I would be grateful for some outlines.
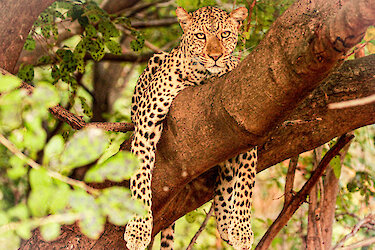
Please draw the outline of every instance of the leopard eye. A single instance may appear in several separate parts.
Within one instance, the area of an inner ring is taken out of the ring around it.
[[[205,39],[206,37],[204,33],[196,33],[195,36],[199,39]]]
[[[232,33],[229,31],[225,31],[221,33],[221,37],[224,38],[230,37],[228,36]]]

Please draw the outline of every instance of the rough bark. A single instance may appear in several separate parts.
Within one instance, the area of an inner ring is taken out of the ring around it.
[[[14,74],[14,67],[22,49],[24,43],[33,24],[41,12],[56,0],[36,0],[22,1],[2,0],[0,6],[0,67]]]

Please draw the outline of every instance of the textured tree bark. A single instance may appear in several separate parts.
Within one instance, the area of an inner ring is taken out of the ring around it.
[[[0,67],[14,74],[14,68],[17,60],[23,47],[24,43],[33,24],[41,12],[54,2],[56,0],[31,0],[27,1],[23,0],[22,1],[2,0],[0,6]]]
[[[365,71],[373,71],[373,57],[366,58],[349,63],[337,73],[333,74],[325,85],[319,86],[320,82],[339,64],[344,53],[351,47],[360,41],[367,26],[375,22],[375,1],[346,1],[343,7],[340,0],[325,1],[321,0],[310,1],[302,0],[297,2],[278,19],[260,45],[242,62],[238,68],[223,78],[214,80],[200,87],[187,89],[177,97],[165,122],[165,129],[158,147],[156,168],[154,172],[153,187],[154,234],[176,219],[212,198],[216,170],[212,167],[219,162],[256,145],[260,146],[259,171],[264,169],[280,161],[320,145],[337,136],[361,126],[374,123],[375,104],[371,104],[342,110],[327,110],[326,103],[369,95],[375,92],[373,74],[370,78]],[[13,4],[21,9],[12,7],[8,0],[0,8],[13,18],[9,21],[17,32],[4,34],[9,23],[0,23],[0,67],[12,70],[32,22],[27,26],[20,25],[24,16],[30,17],[30,13],[22,15],[17,14],[22,8],[30,10],[30,5],[37,1],[19,1]],[[99,240],[90,240],[80,234],[75,227],[63,227],[64,239],[46,244],[36,233],[31,240],[24,243],[25,248],[37,245],[42,249],[54,247],[56,242],[70,246],[79,247],[118,248],[124,244],[122,237],[123,231],[120,227],[108,226]],[[14,47],[6,58],[4,51],[10,43]],[[302,100],[319,85],[312,96],[301,104]],[[44,9],[38,6],[36,13]],[[284,119],[292,122],[283,124]],[[23,40],[17,36],[24,35]],[[362,85],[356,85],[358,80]]]

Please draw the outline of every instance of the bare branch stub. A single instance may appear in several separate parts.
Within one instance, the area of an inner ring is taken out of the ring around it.
[[[284,207],[288,205],[288,204],[291,200],[293,196],[294,195],[293,190],[295,175],[296,168],[298,163],[299,155],[298,156],[292,157],[290,160],[288,170],[286,177],[285,189],[284,194]]]

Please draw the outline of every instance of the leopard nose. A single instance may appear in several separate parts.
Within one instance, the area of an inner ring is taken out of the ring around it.
[[[217,54],[213,55],[207,55],[214,60],[215,61],[216,61],[223,55],[221,54]]]

